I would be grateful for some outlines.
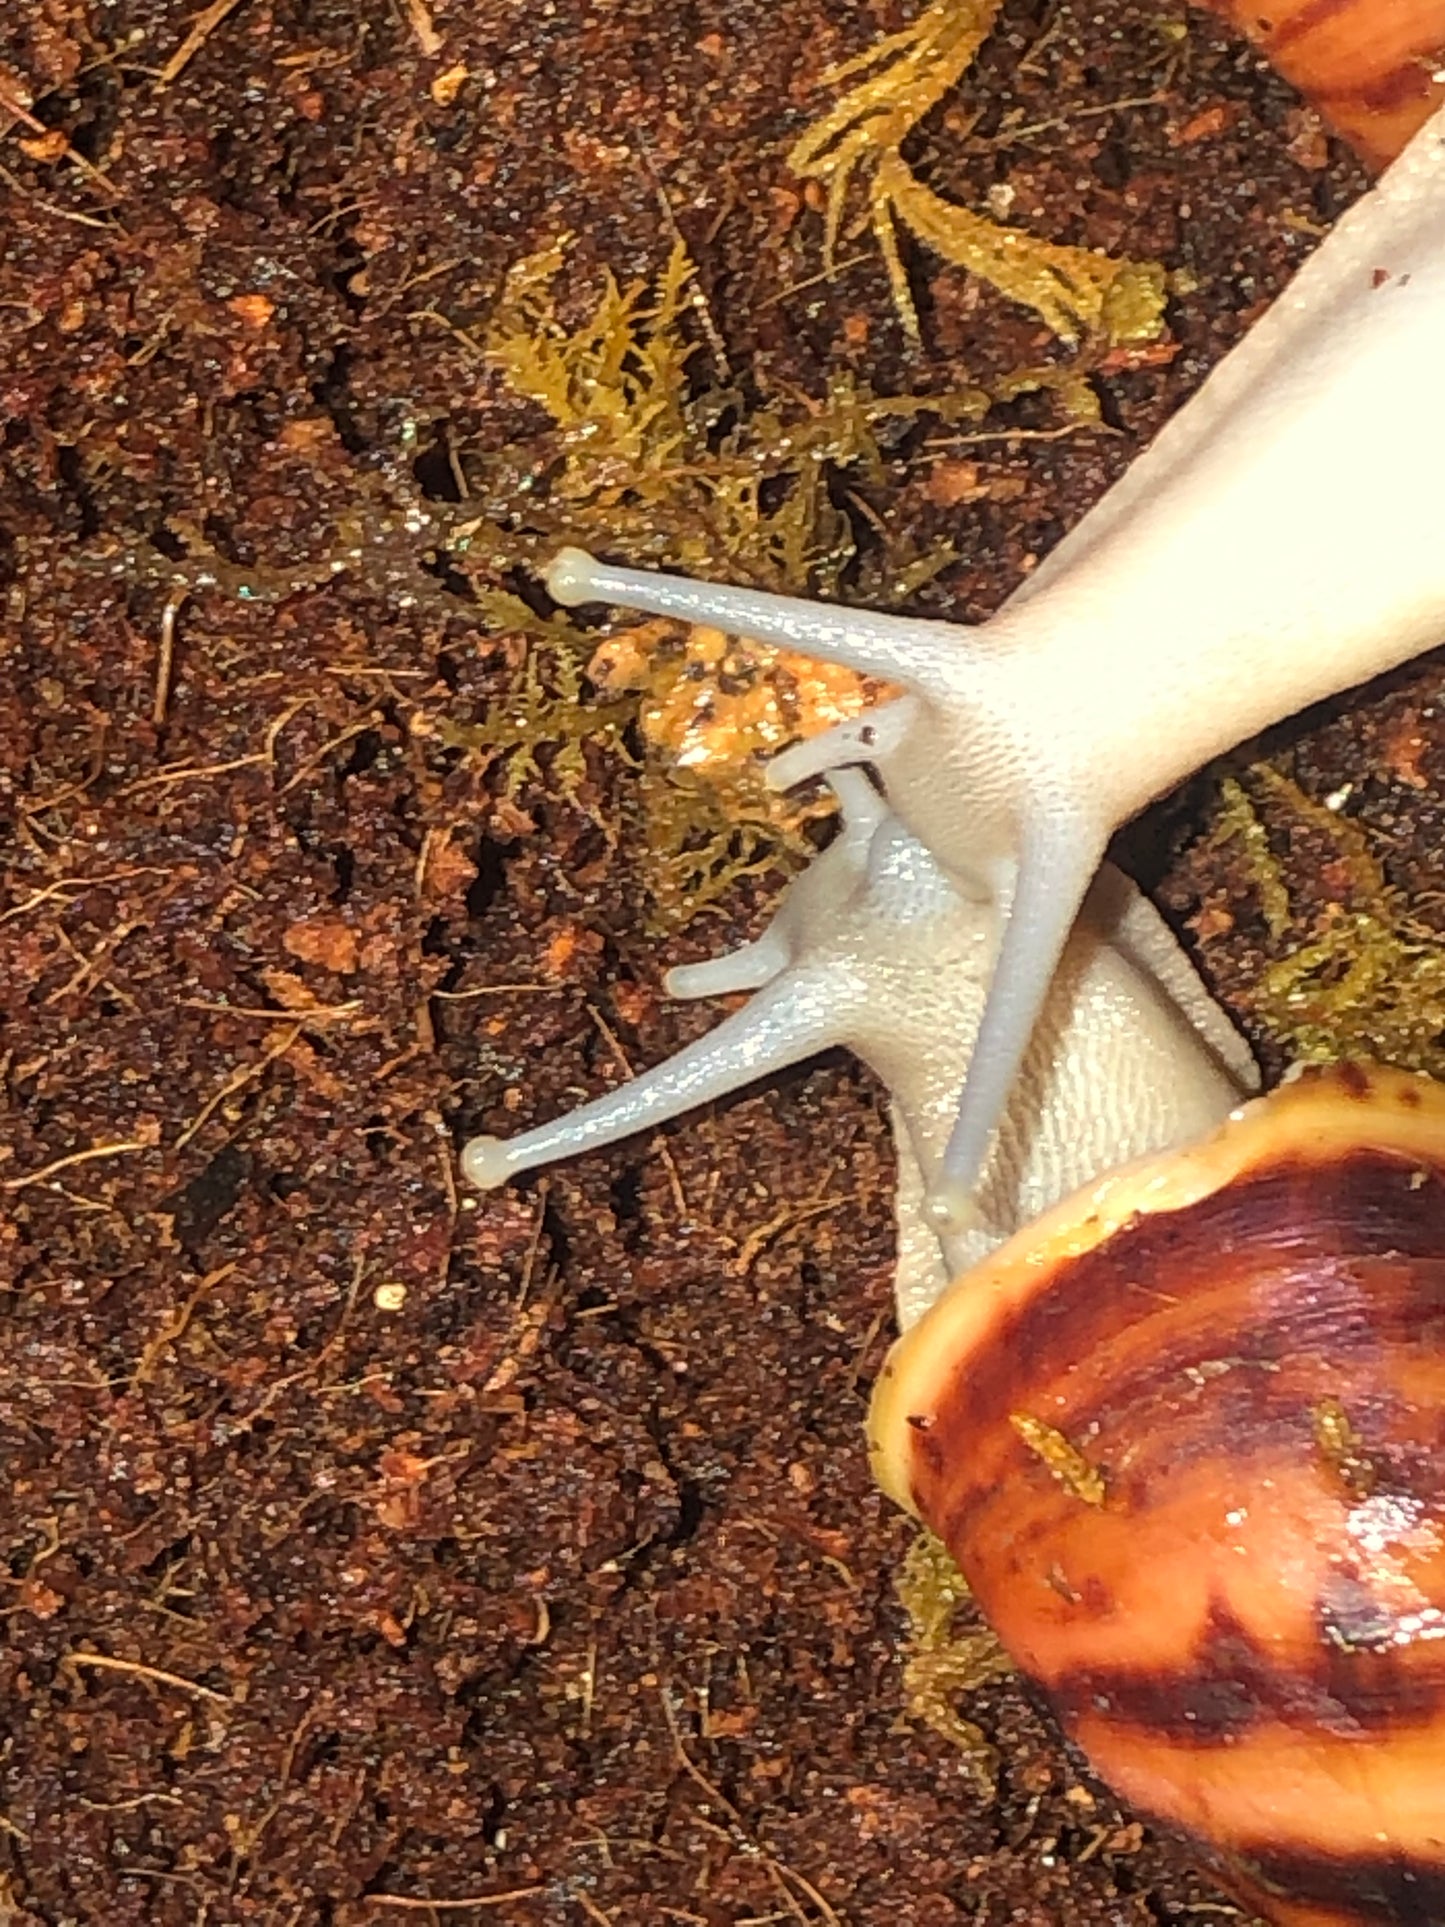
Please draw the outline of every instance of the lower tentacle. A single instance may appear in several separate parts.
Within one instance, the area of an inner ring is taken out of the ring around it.
[[[553,1121],[509,1139],[478,1135],[462,1147],[461,1166],[465,1179],[484,1191],[494,1189],[525,1171],[619,1141],[639,1131],[668,1122],[698,1106],[730,1094],[757,1079],[805,1059],[837,1041],[837,1017],[832,998],[806,972],[792,974],[760,989],[747,1006],[688,1048],[620,1088]]]

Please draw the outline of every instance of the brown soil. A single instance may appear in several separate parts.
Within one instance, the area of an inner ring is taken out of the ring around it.
[[[605,835],[630,771],[600,753],[577,803],[534,783],[517,799],[417,720],[472,721],[506,690],[518,643],[484,633],[465,586],[428,568],[424,516],[453,490],[448,451],[505,445],[517,419],[467,338],[513,260],[568,227],[579,300],[599,266],[653,273],[681,229],[733,368],[816,395],[843,364],[885,389],[937,385],[1039,357],[1038,324],[916,255],[931,358],[911,365],[869,251],[831,288],[815,282],[819,228],[782,167],[825,61],[902,22],[902,7],[808,0],[440,5],[248,0],[193,16],[187,0],[31,0],[0,23],[0,87],[39,127],[0,106],[0,500],[3,1071],[0,1123],[0,1546],[0,1921],[11,1923],[583,1923],[1125,1924],[1227,1916],[1197,1873],[1086,1787],[1048,1726],[1005,1682],[969,1704],[1003,1756],[997,1803],[902,1705],[894,1576],[911,1532],[869,1486],[859,1425],[888,1336],[891,1159],[880,1093],[851,1061],[828,1060],[702,1119],[478,1203],[457,1194],[451,1153],[464,1134],[547,1117],[707,1025],[659,996],[660,967],[746,935],[769,890],[659,946],[640,935],[643,851]],[[1113,434],[983,446],[988,475],[1018,480],[958,538],[967,556],[919,605],[982,615],[1126,462],[1266,302],[1362,180],[1272,77],[1207,21],[1175,40],[1147,5],[1048,10],[1019,0],[965,88],[909,149],[932,186],[976,206],[1001,181],[1035,230],[1192,270],[1171,311],[1176,357],[1098,377]],[[1442,829],[1438,662],[1278,739],[1315,796],[1361,776],[1363,817],[1402,882],[1425,890]],[[1266,944],[1229,857],[1199,841],[1205,785],[1151,826],[1150,875],[1209,938],[1206,965],[1242,1010]],[[925,456],[907,447],[874,505],[931,532]],[[1331,887],[1302,838],[1290,878],[1306,898]],[[1000,146],[1005,104],[1048,129]]]

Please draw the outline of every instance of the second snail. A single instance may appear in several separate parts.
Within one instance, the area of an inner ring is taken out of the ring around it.
[[[1445,424],[1445,122],[1436,118],[1323,244],[1280,303],[992,623],[971,632],[643,575],[568,554],[550,577],[558,601],[609,600],[755,635],[902,682],[904,697],[778,759],[780,783],[825,773],[843,802],[844,832],[789,893],[770,932],[743,951],[676,975],[678,994],[756,993],[712,1038],[576,1114],[512,1140],[474,1139],[462,1169],[479,1186],[667,1118],[831,1042],[848,1042],[889,1084],[899,1156],[899,1315],[907,1331],[880,1387],[871,1429],[879,1477],[946,1540],[1007,1646],[1098,1771],[1144,1814],[1186,1834],[1224,1881],[1281,1927],[1423,1927],[1445,1914],[1445,1316],[1445,1097],[1423,1081],[1387,1071],[1309,1075],[1227,1121],[1255,1083],[1248,1056],[1143,898],[1097,862],[1116,824],[1237,740],[1445,638],[1445,562],[1434,482]]]

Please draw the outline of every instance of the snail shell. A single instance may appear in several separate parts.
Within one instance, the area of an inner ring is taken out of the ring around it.
[[[1370,166],[1380,167],[1396,156],[1445,99],[1445,10],[1440,0],[1206,0],[1213,10],[1235,24]]]
[[[1445,1921],[1445,1088],[1403,1073],[1352,1068],[1311,1073],[1242,1109],[1197,1148],[1134,1165],[1064,1202],[959,1281],[893,1349],[870,1416],[875,1467],[884,1486],[943,1539],[1022,1674],[1043,1692],[1098,1774],[1143,1815],[1187,1836],[1239,1897],[1285,1927]]]

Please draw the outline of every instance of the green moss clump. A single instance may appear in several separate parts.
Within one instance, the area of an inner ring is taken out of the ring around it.
[[[914,344],[922,335],[898,247],[897,228],[901,224],[930,249],[989,283],[1006,297],[1034,309],[1059,338],[1072,343],[1085,333],[1108,347],[1155,339],[1162,332],[1166,285],[1163,267],[1051,243],[944,200],[920,182],[900,152],[905,139],[969,68],[997,19],[1002,0],[935,0],[914,23],[825,75],[831,85],[850,79],[855,84],[793,145],[788,163],[801,178],[816,180],[827,189],[824,256],[831,273],[849,185],[865,169],[868,219],[885,261],[894,307]]]
[[[922,1531],[911,1546],[897,1580],[897,1592],[910,1621],[909,1649],[904,1666],[904,1688],[910,1712],[938,1732],[961,1752],[983,1798],[991,1799],[996,1792],[998,1755],[979,1726],[959,1713],[956,1699],[1014,1671],[995,1635],[986,1628],[958,1630],[957,1614],[972,1599],[966,1583],[945,1547],[933,1535]]]
[[[889,418],[927,413],[952,424],[982,421],[998,396],[980,385],[934,397],[876,396],[846,372],[835,375],[822,402],[762,402],[752,406],[735,387],[690,379],[698,344],[685,339],[683,326],[693,306],[695,269],[681,242],[675,243],[654,292],[638,281],[621,290],[609,271],[592,311],[570,327],[559,315],[553,288],[567,258],[565,236],[511,270],[487,334],[487,355],[516,392],[534,401],[551,418],[530,461],[513,450],[498,476],[481,476],[483,496],[506,510],[491,538],[495,561],[549,560],[558,539],[604,544],[637,560],[700,572],[726,559],[734,575],[760,587],[795,591],[809,582],[830,593],[856,557],[850,522],[831,500],[830,479],[850,469],[877,483],[884,478],[876,427]],[[523,467],[530,485],[503,500]],[[941,549],[929,558],[935,570],[952,558]],[[485,532],[469,530],[474,555]]]
[[[1063,1487],[1080,1502],[1096,1508],[1104,1504],[1107,1494],[1107,1485],[1103,1474],[1061,1431],[1032,1415],[1025,1413],[1010,1413],[1009,1422],[1016,1433]]]
[[[528,782],[542,782],[578,803],[581,799],[587,774],[587,746],[625,755],[625,732],[636,712],[630,700],[600,701],[585,673],[588,649],[563,623],[541,620],[521,599],[499,591],[483,592],[480,598],[491,625],[529,637],[529,644],[502,700],[492,705],[483,721],[468,725],[421,708],[412,718],[412,734],[433,738],[499,769],[501,793],[514,799]]]
[[[1414,918],[1404,895],[1390,883],[1362,828],[1338,810],[1309,798],[1293,780],[1264,765],[1255,765],[1244,782],[1228,780],[1214,837],[1239,843],[1272,940],[1290,946],[1263,971],[1249,999],[1262,1024],[1302,1062],[1366,1057],[1445,1077],[1445,948],[1437,936]],[[1309,928],[1303,933],[1279,863],[1270,850],[1270,830],[1324,849],[1326,875]]]

